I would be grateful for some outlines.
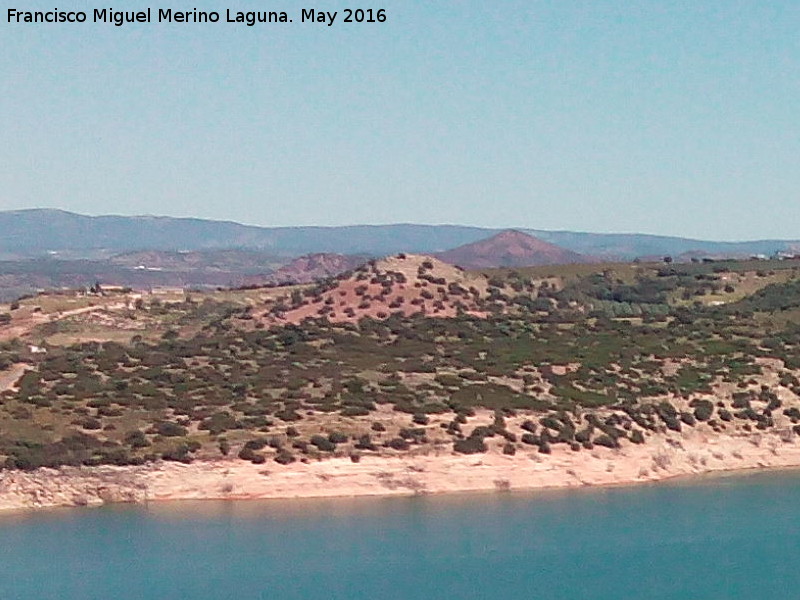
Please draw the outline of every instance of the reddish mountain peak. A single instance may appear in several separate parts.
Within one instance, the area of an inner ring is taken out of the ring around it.
[[[481,247],[496,247],[500,246],[526,248],[524,249],[544,250],[570,252],[570,251],[525,233],[515,230],[505,230],[491,237],[481,241],[475,242],[472,246]]]
[[[531,240],[542,241],[532,236],[517,230],[509,229],[501,232],[483,241],[488,241],[492,240],[497,241],[522,241]]]
[[[590,262],[592,259],[516,230],[505,230],[491,237],[444,252],[437,255],[441,260],[469,269],[500,267],[516,267]]]

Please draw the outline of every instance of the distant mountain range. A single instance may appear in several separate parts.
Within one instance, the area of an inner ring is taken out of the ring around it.
[[[453,225],[359,225],[339,227],[258,227],[229,222],[187,218],[107,216],[91,217],[53,209],[0,211],[0,255],[5,258],[22,258],[56,253],[63,257],[106,258],[119,253],[145,250],[188,251],[219,249],[240,249],[257,250],[273,257],[289,258],[312,253],[354,254],[380,256],[401,252],[437,253],[487,238],[504,230]],[[791,250],[800,246],[799,240],[769,240],[734,242],[718,242],[639,234],[606,234],[522,229],[521,231],[575,253],[611,259],[627,260],[647,256],[679,255],[689,253],[713,256],[745,256]]]

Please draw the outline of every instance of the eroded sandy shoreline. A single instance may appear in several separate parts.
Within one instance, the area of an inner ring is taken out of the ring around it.
[[[738,470],[800,467],[800,439],[789,431],[738,435],[722,435],[692,431],[680,434],[654,436],[643,446],[629,444],[618,450],[604,448],[575,452],[563,447],[554,447],[552,455],[541,455],[533,448],[510,457],[495,452],[466,456],[452,453],[448,448],[432,449],[426,454],[396,457],[364,456],[358,464],[345,457],[283,466],[273,462],[257,465],[235,459],[184,464],[165,462],[136,467],[109,467],[42,469],[32,472],[0,471],[0,511],[47,507],[97,505],[115,502],[147,502],[195,499],[273,499],[431,494],[476,491],[499,491],[631,484],[656,481],[682,476]]]

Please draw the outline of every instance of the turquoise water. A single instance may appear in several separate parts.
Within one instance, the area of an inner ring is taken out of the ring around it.
[[[793,599],[800,598],[800,474],[719,479],[700,483],[564,492],[385,499],[217,503],[179,503],[159,506],[61,510],[0,516],[0,599],[119,599],[425,599],[429,598],[534,599]]]

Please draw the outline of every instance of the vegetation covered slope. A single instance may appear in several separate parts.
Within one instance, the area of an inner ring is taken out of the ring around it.
[[[156,304],[149,299],[124,310],[160,329],[158,337],[134,336],[127,343],[103,341],[67,345],[50,343],[48,323],[2,346],[0,366],[8,373],[24,367],[28,371],[0,397],[0,458],[8,469],[68,464],[133,464],[160,459],[186,461],[234,456],[255,462],[309,460],[336,455],[427,453],[434,448],[463,453],[537,451],[545,455],[558,445],[578,453],[594,447],[644,443],[655,434],[692,428],[728,433],[779,430],[791,438],[800,430],[800,312],[793,301],[800,272],[788,263],[764,263],[754,272],[747,264],[598,266],[584,273],[495,272],[484,278],[483,315],[460,311],[441,319],[419,314],[390,314],[337,323],[320,314],[298,323],[267,323],[255,317],[264,305],[257,297],[224,297]],[[301,290],[279,301],[287,307],[305,300]],[[706,301],[709,297],[728,297],[725,303]]]

